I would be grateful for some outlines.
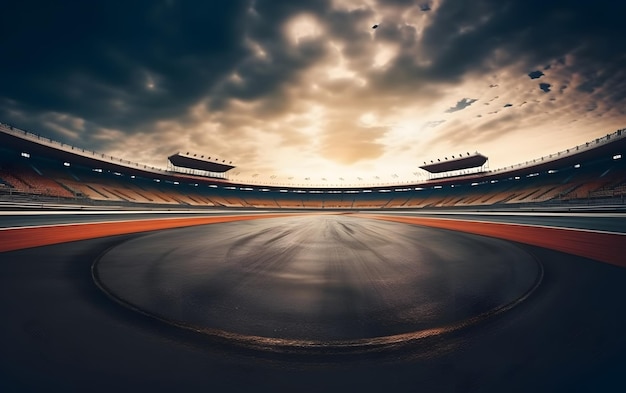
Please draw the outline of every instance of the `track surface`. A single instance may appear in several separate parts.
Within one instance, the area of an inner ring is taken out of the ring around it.
[[[505,241],[461,233],[442,233],[416,226],[391,223],[342,215],[308,215],[304,216],[231,223],[157,233],[130,241],[112,249],[103,255],[95,267],[99,282],[107,291],[118,299],[149,314],[177,323],[183,323],[199,329],[216,330],[240,335],[271,338],[297,346],[299,340],[312,341],[320,345],[344,343],[368,345],[370,339],[468,324],[470,320],[496,312],[525,296],[540,280],[541,268],[533,256]]]
[[[94,285],[90,269],[93,261],[108,250],[132,241],[149,238],[151,234],[134,234],[0,253],[0,311],[4,319],[0,327],[0,390],[78,390],[101,391],[137,389],[161,391],[200,388],[218,391],[479,391],[624,391],[626,387],[622,372],[626,365],[623,355],[626,351],[626,313],[622,312],[626,299],[626,270],[587,259],[531,246],[516,245],[540,260],[544,268],[544,280],[530,297],[516,307],[463,329],[418,341],[409,346],[375,353],[326,355],[281,354],[250,350],[223,340],[173,327],[127,309],[113,302]],[[454,238],[455,232],[432,228],[424,229],[425,235],[437,238]],[[276,251],[271,243],[255,244],[257,259]],[[206,231],[210,226],[162,232]]]

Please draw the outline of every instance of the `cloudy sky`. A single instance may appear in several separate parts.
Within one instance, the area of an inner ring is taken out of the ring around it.
[[[610,0],[585,1],[567,0],[391,0],[67,1],[61,2],[24,0],[4,4],[0,33],[0,121],[62,142],[165,168],[167,156],[180,150],[221,157],[239,166],[231,172],[231,179],[314,184],[341,184],[406,181],[423,177],[418,165],[428,160],[476,150],[489,157],[492,170],[559,151],[626,127],[626,2]]]

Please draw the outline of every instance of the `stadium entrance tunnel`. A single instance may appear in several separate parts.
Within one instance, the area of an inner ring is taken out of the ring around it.
[[[175,229],[147,234],[130,240],[107,251],[93,265],[93,277],[100,288],[113,299],[127,307],[163,322],[255,349],[274,351],[332,352],[337,351],[367,351],[396,346],[461,329],[508,310],[524,301],[541,282],[542,267],[533,256],[508,241],[465,233],[345,215],[304,215],[261,220],[226,223]]]

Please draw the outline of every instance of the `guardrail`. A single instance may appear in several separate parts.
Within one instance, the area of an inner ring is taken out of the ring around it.
[[[495,173],[532,166],[541,163],[550,161],[577,154],[583,151],[592,149],[599,145],[611,142],[617,139],[621,139],[626,137],[626,128],[624,128],[616,131],[603,137],[596,138],[595,140],[555,153],[535,159],[505,167],[490,171]]]
[[[88,158],[94,158],[109,163],[118,164],[122,164],[131,168],[136,168],[149,171],[160,174],[170,174],[170,172],[164,169],[152,166],[136,163],[131,161],[82,148],[77,147],[29,132],[0,122],[0,130],[8,134],[27,140],[31,141],[70,153],[76,154]]]

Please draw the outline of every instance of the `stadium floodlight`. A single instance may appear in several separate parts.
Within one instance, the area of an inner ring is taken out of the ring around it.
[[[579,168],[582,166],[580,164],[576,164],[575,163],[574,168]]]
[[[285,189],[281,189],[281,190],[278,191],[282,193],[286,193],[289,191]]]
[[[363,193],[370,193],[373,191],[371,190],[362,190]]]
[[[26,152],[22,152],[21,155],[21,156],[26,158],[30,158],[30,154]]]
[[[437,186],[432,187],[435,189],[440,189],[443,187],[441,185],[437,185]]]
[[[613,160],[621,159],[622,157],[622,155],[621,154],[617,154],[613,156]]]
[[[472,185],[470,186],[476,186],[480,183],[475,182],[470,184]]]
[[[160,179],[154,179],[155,182],[159,183],[160,181]]]
[[[218,186],[214,184],[210,184],[209,187],[213,188],[217,188]]]
[[[548,174],[553,174],[559,172],[556,170],[548,170]]]
[[[95,168],[91,170],[94,172],[102,173],[103,171],[103,170],[99,168]]]
[[[65,162],[62,164],[66,167],[69,167],[70,165],[70,163],[69,162]]]
[[[179,182],[178,181],[174,181],[173,184],[175,185],[179,185]]]
[[[491,184],[497,183],[499,181],[497,180],[491,180]]]
[[[514,180],[515,179],[516,180],[520,180],[520,176],[515,176]]]

